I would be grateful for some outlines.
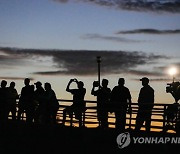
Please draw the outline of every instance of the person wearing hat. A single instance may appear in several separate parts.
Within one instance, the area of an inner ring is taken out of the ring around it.
[[[154,105],[154,90],[149,84],[149,79],[147,77],[143,77],[143,78],[139,80],[142,82],[142,86],[143,86],[140,90],[138,100],[138,105],[139,107],[136,119],[136,123],[135,130],[138,131],[140,130],[144,122],[145,122],[145,127],[147,132],[151,131],[150,130],[151,121],[152,109]]]
[[[44,122],[45,108],[44,98],[45,92],[44,87],[43,89],[42,84],[40,81],[36,81],[38,82],[34,83],[36,87],[36,89],[34,93],[34,98],[36,103],[35,118],[34,117],[35,122],[40,123]]]

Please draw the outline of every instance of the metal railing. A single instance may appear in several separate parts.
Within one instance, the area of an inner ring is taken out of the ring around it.
[[[173,103],[168,104],[162,103],[155,103],[153,109],[152,108],[151,125],[151,131],[156,131],[158,132],[163,131],[168,121],[166,117],[164,115],[165,111],[170,104],[172,104]],[[99,126],[98,125],[97,114],[97,110],[96,106],[97,102],[95,101],[85,100],[86,104],[86,109],[83,115],[84,117],[84,126],[90,128]],[[136,121],[136,117],[138,110],[138,103],[131,103],[131,112],[126,114],[126,128],[134,129]],[[57,123],[62,123],[63,117],[63,109],[72,104],[72,100],[60,99],[58,99],[59,103],[59,109],[57,113]],[[108,116],[108,123],[110,128],[115,128],[115,117],[114,113],[110,113],[109,111]],[[78,126],[78,121],[74,118],[72,119],[68,118],[68,114],[67,116],[67,119],[65,125],[71,125]],[[22,114],[22,120],[24,120],[26,119],[25,114]],[[146,128],[143,125],[142,129]],[[177,121],[175,121],[171,123],[175,123]]]
[[[151,125],[151,130],[154,131],[163,131],[168,121],[164,114],[167,108],[170,104],[155,103],[153,109],[152,108]],[[85,100],[86,104],[86,110],[84,116],[85,122],[84,122],[86,127],[97,127],[98,125],[96,105],[97,103],[98,102],[94,101]],[[138,110],[138,103],[132,103],[131,106],[132,111],[131,112],[126,114],[126,128],[134,129],[136,121],[136,117]],[[72,103],[72,100],[68,100],[58,99],[60,106],[57,116],[57,120],[60,122],[62,119],[63,109],[67,106],[66,103]],[[109,127],[111,128],[115,128],[115,117],[114,113],[110,113],[109,111],[108,115],[108,119]],[[77,122],[74,117],[73,119],[73,123],[76,124],[77,124]],[[176,122],[177,121],[172,121],[172,124]],[[70,122],[70,120],[67,120],[67,122]],[[141,128],[144,129],[144,126]],[[64,105],[61,105],[62,104]]]

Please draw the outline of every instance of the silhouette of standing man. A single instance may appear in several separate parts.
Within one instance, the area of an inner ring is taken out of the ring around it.
[[[26,116],[26,122],[30,123],[33,122],[35,108],[34,103],[34,86],[30,85],[30,80],[29,78],[25,78],[24,81],[25,86],[22,88],[21,93],[21,94],[18,106],[19,107],[18,114],[18,120],[20,120],[21,115],[25,110]]]
[[[47,117],[46,118],[46,122],[49,123],[56,124],[56,116],[59,108],[59,104],[55,93],[53,89],[51,88],[51,84],[47,82],[44,84],[45,92],[45,96],[46,110],[47,114],[46,112]]]
[[[7,103],[8,97],[8,91],[6,85],[7,85],[7,81],[6,80],[2,80],[1,82],[0,95],[0,120],[1,124],[5,124],[7,122],[8,118],[8,101]]]
[[[98,83],[96,86],[96,80],[93,84],[93,87],[91,91],[91,94],[95,96],[97,96],[97,115],[99,123],[99,127],[106,128],[108,128],[108,110],[107,110],[110,99],[111,89],[106,86],[108,86],[108,82],[110,82],[106,79],[103,79],[102,82],[102,86],[100,86],[100,89],[96,90],[95,91],[95,87],[99,85]]]
[[[115,112],[115,116],[116,120],[115,123],[116,129],[120,129],[118,130],[123,131],[125,130],[126,120],[126,115],[128,104],[129,106],[129,110],[131,107],[131,96],[130,92],[128,88],[124,86],[125,82],[124,78],[119,78],[118,82],[118,86],[115,86],[112,91],[111,94],[112,111]]]
[[[45,104],[46,104],[44,99],[45,93],[45,91],[43,87],[42,88],[42,83],[39,81],[38,81],[35,83],[36,89],[34,93],[35,97],[35,101],[37,101],[37,106],[35,112],[35,119],[34,117],[35,122],[39,123],[43,123],[45,120]]]
[[[17,104],[16,99],[19,98],[19,96],[16,89],[15,88],[15,84],[16,86],[15,82],[11,82],[9,87],[8,88],[8,116],[10,111],[12,114],[12,119],[13,121],[16,120],[16,102]]]
[[[149,79],[147,77],[143,77],[143,78],[139,80],[142,81],[142,86],[143,86],[140,91],[138,99],[138,104],[139,108],[136,119],[136,123],[135,130],[138,131],[140,130],[145,120],[145,127],[147,132],[151,131],[150,130],[151,118],[152,110],[154,103],[154,91],[152,87],[150,86],[149,85]]]
[[[69,113],[70,118],[72,119],[73,113],[75,114],[75,118],[79,120],[79,127],[83,126],[82,125],[82,113],[85,109],[85,104],[84,97],[86,93],[86,89],[84,87],[84,83],[81,81],[77,81],[77,79],[71,79],[68,84],[66,90],[66,91],[71,93],[73,96],[73,104],[70,106],[65,108],[63,112],[63,124],[65,124],[66,117],[66,113]],[[77,83],[78,89],[70,89],[70,84],[73,82]],[[72,125],[72,120],[71,123]]]

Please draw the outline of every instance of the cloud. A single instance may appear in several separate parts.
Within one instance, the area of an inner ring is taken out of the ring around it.
[[[168,34],[169,35],[176,34],[180,34],[180,29],[170,30],[165,30],[151,29],[133,29],[135,30],[120,31],[115,34],[154,34],[163,35]]]
[[[68,0],[52,0],[52,1],[64,3],[68,2]]]
[[[164,78],[150,78],[148,79],[152,82],[164,82],[171,83],[172,81],[172,79]],[[140,81],[140,79],[132,79],[135,81]]]
[[[149,71],[145,71],[135,70],[129,70],[127,73],[135,75],[146,76],[163,76],[163,73],[162,72],[158,72],[154,71],[153,72]]]
[[[132,52],[124,51],[108,51],[78,50],[47,50],[25,49],[2,48],[0,48],[0,49],[0,53],[4,52],[3,53],[14,58],[15,61],[18,56],[19,62],[18,60],[18,65],[22,66],[21,62],[23,62],[25,58],[28,59],[37,59],[38,57],[42,57],[46,56],[52,58],[53,66],[52,70],[47,69],[43,69],[42,71],[33,72],[33,74],[44,75],[54,75],[52,76],[61,75],[84,75],[82,76],[91,75],[97,75],[97,66],[96,57],[98,56],[102,56],[101,69],[102,74],[115,74],[126,73],[128,72],[132,74],[144,75],[144,72],[140,72],[138,73],[134,71],[137,66],[142,65],[147,65],[152,62],[155,63],[160,59],[166,59],[167,57],[162,55],[148,54],[141,52],[136,51]]]
[[[158,12],[163,12],[176,13],[180,13],[180,0],[52,0],[54,1],[63,3],[68,2],[82,2],[89,3],[101,6],[109,7],[117,9],[126,10],[136,11],[140,11],[147,12],[145,11]]]
[[[0,79],[5,80],[24,80],[26,78],[18,77],[13,77],[1,76]],[[30,80],[34,80],[34,78],[29,78]]]
[[[142,41],[136,40],[124,38],[122,37],[108,36],[106,36],[98,34],[86,34],[80,38],[85,39],[91,39],[100,40],[111,41],[116,42],[131,43],[135,43],[144,42]]]

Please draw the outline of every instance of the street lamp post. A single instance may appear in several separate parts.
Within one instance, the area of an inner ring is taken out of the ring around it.
[[[101,57],[99,56],[97,56],[98,69],[98,80],[99,86],[98,86],[100,89],[100,69]]]

